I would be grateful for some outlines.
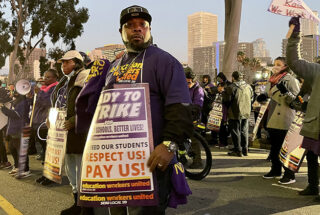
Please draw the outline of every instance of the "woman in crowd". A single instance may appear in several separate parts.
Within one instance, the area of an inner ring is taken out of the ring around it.
[[[298,80],[291,75],[289,68],[284,57],[279,57],[274,60],[273,74],[270,78],[268,83],[266,87],[266,93],[258,96],[257,100],[260,102],[264,100],[268,97],[271,99],[268,110],[268,119],[267,126],[270,137],[271,146],[270,153],[271,161],[272,163],[271,170],[262,177],[266,179],[269,179],[281,176],[282,168],[282,164],[279,158],[279,153],[288,130],[293,120],[295,115],[295,111],[290,108],[289,105],[293,100],[292,95],[297,95],[299,92],[299,84]],[[279,181],[279,183],[284,184],[290,184],[295,182],[295,176],[293,172],[285,167],[285,172],[283,176]]]
[[[72,50],[66,53],[62,58],[58,60],[58,63],[62,63],[62,67],[64,76],[56,86],[52,94],[51,101],[53,106],[59,108],[64,108],[67,114],[64,126],[64,129],[68,131],[66,147],[65,164],[65,170],[71,186],[74,198],[74,204],[70,207],[62,211],[61,210],[61,215],[81,214],[81,207],[77,205],[79,182],[81,167],[82,156],[86,139],[86,134],[82,133],[76,134],[75,129],[75,120],[76,116],[75,107],[75,102],[77,97],[81,90],[90,70],[85,70],[83,62],[83,58],[78,51]]]

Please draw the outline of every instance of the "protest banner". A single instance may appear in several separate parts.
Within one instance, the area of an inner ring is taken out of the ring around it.
[[[79,200],[79,205],[90,207],[135,206],[146,206],[157,205],[157,191],[154,185],[155,181],[155,177],[147,167],[147,161],[153,148],[152,126],[151,121],[149,86],[148,84],[116,84],[113,89],[103,90],[100,96],[97,107],[90,128],[83,156]]]
[[[262,119],[263,119],[263,117],[266,111],[270,101],[270,99],[268,99],[265,103],[261,103],[260,110],[254,127],[252,134],[251,141],[254,141],[259,127]]]
[[[28,155],[29,141],[31,131],[31,127],[27,126],[25,126],[24,128],[23,126],[21,137],[20,143],[19,156],[18,169],[19,169],[17,177],[20,177],[23,172],[25,172],[26,163]]]
[[[223,114],[223,107],[221,98],[222,97],[217,95],[217,97],[213,103],[212,104],[213,108],[212,109],[209,113],[209,116],[207,124],[207,128],[210,130],[217,132],[219,132],[221,123],[222,122]]]
[[[305,114],[303,112],[297,111],[294,120],[291,125],[288,131],[284,141],[279,155],[280,159],[284,166],[297,173],[302,163],[305,153],[305,149],[301,147],[301,145],[303,141],[303,137],[299,134],[302,126],[302,122]]]
[[[65,155],[66,147],[67,135],[67,131],[63,128],[66,116],[66,112],[67,111],[55,108],[51,108],[49,113],[49,117],[50,127],[48,130],[47,141],[44,166],[43,175],[47,178],[57,183],[62,183],[62,168]]]
[[[316,22],[320,23],[320,20],[304,2],[303,0],[273,0],[270,5],[267,11],[284,16],[297,17],[299,16],[304,19],[309,19],[315,22]]]

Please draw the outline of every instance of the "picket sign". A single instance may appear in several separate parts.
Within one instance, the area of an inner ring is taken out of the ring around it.
[[[153,142],[150,105],[149,85],[145,83],[141,84],[115,84],[113,89],[102,90],[97,106],[90,128],[83,155],[79,201],[79,205],[87,207],[137,206],[152,206],[158,204],[157,193],[157,188],[155,185],[155,176],[147,167],[147,161],[153,148]]]
[[[223,116],[223,107],[221,97],[217,96],[215,100],[212,104],[213,108],[212,109],[209,113],[209,116],[207,124],[207,128],[210,130],[217,132],[219,132]]]
[[[299,134],[301,129],[303,120],[305,115],[303,112],[297,111],[294,119],[288,131],[283,143],[279,156],[280,160],[283,164],[284,166],[288,168],[294,172],[298,172],[299,169],[302,163],[303,159],[305,155],[305,149],[301,147],[301,145],[303,141],[303,137]]]
[[[57,183],[62,183],[62,169],[64,161],[66,150],[66,146],[67,136],[68,132],[64,129],[64,125],[66,114],[66,110],[62,109],[54,108],[50,108],[49,114],[49,118],[50,128],[48,129],[47,142],[45,157],[43,175],[47,178]]]
[[[251,141],[252,139],[252,143],[254,141],[259,127],[262,119],[266,111],[270,101],[270,99],[269,99],[264,103],[262,103],[260,109],[259,114],[256,121],[253,131]]]
[[[272,1],[268,9],[269,12],[285,16],[293,17],[297,17],[299,16],[303,19],[307,19],[320,23],[320,20],[312,11],[303,1],[304,0],[272,0]]]

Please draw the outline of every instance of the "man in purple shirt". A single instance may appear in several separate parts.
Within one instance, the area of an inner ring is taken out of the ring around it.
[[[150,24],[152,19],[147,9],[136,5],[123,9],[120,16],[120,27],[119,31],[126,47],[126,51],[124,55],[112,63],[106,77],[106,88],[113,88],[114,83],[121,84],[148,83],[150,90],[150,100],[153,134],[154,150],[151,154],[147,164],[152,172],[156,173],[159,201],[158,206],[138,207],[129,207],[128,209],[130,214],[165,214],[165,210],[168,205],[175,205],[187,202],[185,196],[191,193],[188,186],[174,186],[175,182],[171,175],[175,174],[172,170],[172,166],[177,148],[189,135],[193,133],[193,128],[190,107],[191,102],[185,77],[182,65],[173,56],[152,44],[152,40]],[[110,208],[112,214],[117,214],[126,213],[126,208],[114,208]],[[184,175],[179,175],[181,176],[178,180],[185,180]]]

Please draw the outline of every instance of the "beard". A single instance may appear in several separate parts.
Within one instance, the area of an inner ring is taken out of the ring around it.
[[[153,43],[153,39],[150,32],[150,29],[147,31],[145,37],[142,39],[144,40],[143,43],[138,43],[130,42],[130,40],[127,35],[125,30],[123,26],[122,28],[122,32],[121,37],[122,35],[122,40],[124,44],[125,45],[128,52],[132,52],[137,53],[142,51],[147,48],[147,47]]]

